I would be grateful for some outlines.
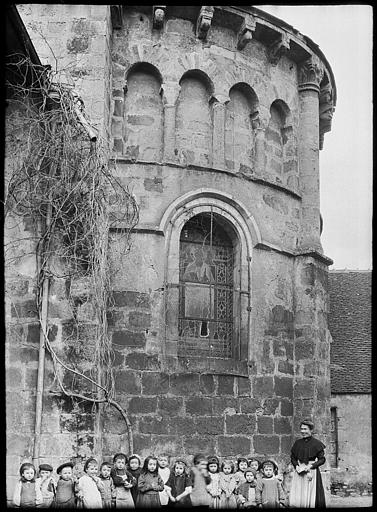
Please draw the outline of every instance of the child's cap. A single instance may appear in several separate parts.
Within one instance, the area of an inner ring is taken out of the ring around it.
[[[245,477],[247,473],[252,473],[254,476],[255,477],[257,473],[258,472],[254,469],[249,467],[245,470]]]
[[[208,464],[215,464],[219,465],[219,461],[218,457],[214,456],[209,456],[207,460],[208,460]]]
[[[57,474],[60,474],[62,470],[66,467],[70,467],[73,468],[74,466],[75,465],[71,462],[67,462],[62,464],[57,468],[57,471],[56,469]]]
[[[126,455],[123,453],[118,453],[114,455],[113,460],[114,464],[116,461],[116,460],[121,459],[125,459],[126,464],[128,460],[128,459]]]
[[[52,472],[53,471],[53,467],[51,465],[47,464],[40,464],[39,467],[39,471],[48,471]]]
[[[98,464],[97,460],[92,457],[90,458],[85,462],[84,467],[84,471],[86,471],[86,470],[90,464],[94,464],[98,465]]]
[[[21,477],[23,473],[26,469],[30,468],[34,470],[35,473],[35,468],[33,464],[31,463],[26,462],[21,465],[19,471]]]
[[[243,457],[239,457],[237,460],[237,465],[238,465],[242,462],[246,462],[246,464],[248,463],[247,458]]]
[[[100,466],[100,470],[101,469],[106,466],[110,468],[114,467],[113,466],[113,464],[111,462],[103,461]]]

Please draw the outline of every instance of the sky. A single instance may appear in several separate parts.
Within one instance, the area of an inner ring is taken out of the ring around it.
[[[330,269],[368,270],[372,268],[372,46],[373,10],[370,5],[258,5],[257,8],[265,11],[285,21],[319,46],[327,59],[333,71],[337,89],[337,103],[333,117],[331,131],[325,134],[323,148],[320,152],[320,177],[321,209],[324,225],[321,239],[325,255],[331,258],[334,262]]]

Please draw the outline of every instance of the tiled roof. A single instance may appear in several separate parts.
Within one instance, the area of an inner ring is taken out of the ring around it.
[[[329,295],[330,305],[328,323],[333,340],[331,347],[331,393],[371,393],[371,349],[371,287],[372,275],[371,271],[353,271],[329,271]]]

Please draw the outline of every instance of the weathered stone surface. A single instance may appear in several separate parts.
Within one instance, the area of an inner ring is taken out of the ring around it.
[[[115,374],[115,386],[118,392],[125,392],[129,394],[137,394],[141,393],[141,387],[140,376],[135,372],[123,370],[118,370]]]
[[[142,332],[134,332],[127,330],[117,331],[113,333],[112,338],[112,344],[127,347],[144,347],[145,343],[145,334]]]
[[[193,398],[188,398],[185,403],[186,407],[186,413],[192,415],[197,415],[212,414],[212,399],[208,398],[200,397],[195,397]]]
[[[244,378],[238,377],[237,381],[238,387],[238,396],[250,396],[251,390],[251,384],[249,378]]]
[[[185,437],[183,442],[184,448],[184,452],[191,455],[198,453],[215,453],[216,437],[212,436],[198,436],[194,435]]]
[[[236,456],[243,455],[246,453],[250,453],[250,438],[246,437],[238,436],[218,436],[218,444],[219,452],[225,456]]]
[[[218,394],[221,396],[227,395],[234,396],[234,377],[230,376],[226,376],[220,375],[218,377]]]
[[[292,398],[293,394],[293,379],[288,377],[281,377],[275,376],[274,379],[274,390],[276,395],[278,396]]]
[[[215,389],[215,385],[214,376],[210,375],[200,375],[200,390],[203,395],[211,395],[214,393]]]
[[[274,454],[279,454],[279,436],[275,435],[256,435],[253,438],[254,448],[255,454],[262,454],[268,457]]]
[[[293,405],[291,400],[286,399],[282,399],[281,402],[281,410],[280,412],[282,416],[292,416],[293,414]]]
[[[275,417],[274,420],[274,432],[277,434],[291,434],[292,430],[291,422],[289,418],[285,417]]]
[[[224,418],[219,416],[201,416],[195,418],[196,431],[200,435],[211,435],[216,436],[224,432]]]
[[[129,400],[128,411],[132,414],[145,414],[152,413],[156,412],[157,404],[157,397],[134,397]]]
[[[121,307],[132,307],[149,308],[150,304],[149,295],[145,293],[133,291],[114,291],[112,295],[112,302],[114,306]]]
[[[229,434],[253,434],[255,430],[256,421],[255,416],[251,415],[239,414],[234,415],[225,417],[226,433]]]
[[[253,413],[257,412],[257,410],[261,408],[261,401],[260,399],[252,398],[242,398],[238,401],[241,407],[241,412],[245,414],[249,413]]]
[[[263,400],[263,411],[265,415],[274,415],[276,412],[279,406],[280,402],[280,400],[276,398],[267,398]]]
[[[261,398],[267,397],[271,397],[274,393],[274,382],[273,377],[267,376],[257,376],[253,378],[253,385],[254,397]]]
[[[315,384],[313,379],[299,379],[301,380],[296,380],[296,382],[294,388],[294,394],[295,398],[311,398],[314,394],[314,388]]]
[[[161,414],[165,414],[173,416],[180,415],[182,411],[183,405],[183,398],[176,398],[158,397],[158,412]]]
[[[176,395],[190,395],[194,394],[194,395],[198,394],[199,390],[199,375],[195,374],[173,374],[170,379],[170,392]]]
[[[38,314],[36,303],[34,299],[30,299],[22,302],[12,303],[11,310],[11,316],[14,318],[37,318]]]
[[[134,311],[129,313],[129,324],[131,328],[145,329],[149,328],[151,324],[151,315],[146,313],[137,311]]]
[[[213,406],[213,414],[231,414],[235,413],[240,412],[240,401],[234,398],[220,397],[214,397],[212,402]]]
[[[257,428],[258,434],[272,434],[273,432],[273,419],[272,417],[264,416],[258,416],[257,423]]]
[[[158,370],[160,367],[160,363],[157,355],[149,355],[142,352],[132,352],[125,357],[125,364],[129,367],[133,369],[142,370]]]
[[[152,372],[142,372],[142,395],[156,395],[167,393],[169,389],[169,377],[166,373]]]

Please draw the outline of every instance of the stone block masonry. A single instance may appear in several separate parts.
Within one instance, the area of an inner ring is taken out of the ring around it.
[[[52,63],[50,46],[62,67],[69,69],[76,89],[84,100],[87,115],[104,136],[114,177],[132,192],[139,206],[139,222],[132,233],[129,247],[122,246],[123,223],[112,223],[109,242],[112,293],[107,308],[107,329],[112,343],[115,397],[130,416],[135,451],[143,457],[161,452],[190,456],[199,451],[230,457],[245,455],[275,459],[283,471],[289,472],[289,453],[302,417],[314,417],[317,435],[328,445],[329,427],[329,334],[327,328],[327,259],[322,252],[320,240],[318,167],[320,90],[330,87],[334,104],[337,94],[331,70],[316,46],[283,23],[252,7],[219,6],[201,11],[193,7],[165,6],[158,21],[151,6],[82,6],[68,5],[19,5],[19,9],[42,61]],[[12,298],[7,303],[7,440],[17,463],[32,456],[39,332],[34,293],[36,267],[26,265],[11,268],[7,286]],[[61,396],[51,362],[47,356],[40,459],[57,465],[67,458],[81,464],[91,454],[108,461],[116,451],[126,451],[129,441],[125,422],[117,411]],[[50,299],[49,338],[58,354],[70,365],[90,376],[97,326],[85,285],[62,277],[54,281]],[[92,385],[82,383],[71,373],[61,369],[59,376],[68,388],[89,392]],[[271,41],[279,39],[284,31],[292,44],[271,50]],[[9,493],[17,474],[17,464],[10,470]],[[74,319],[80,318],[81,330],[76,329]]]

